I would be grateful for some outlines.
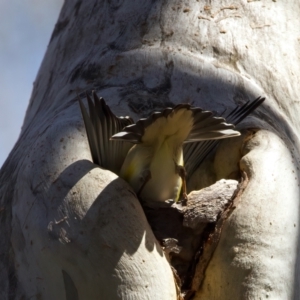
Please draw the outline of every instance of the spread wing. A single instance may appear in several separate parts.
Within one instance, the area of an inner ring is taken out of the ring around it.
[[[214,140],[209,140],[195,143],[184,144],[183,150],[184,156],[185,167],[187,174],[187,178],[189,178],[201,164],[210,152],[218,146],[218,141]],[[232,112],[228,114],[226,118],[226,122],[236,125],[239,123],[258,107],[262,104],[265,98],[259,97],[253,101],[249,101],[241,106],[237,106]]]
[[[132,143],[124,142],[117,143],[110,141],[110,137],[121,130],[126,126],[133,123],[133,120],[129,117],[116,117],[106,104],[103,98],[99,98],[93,90],[92,94],[93,100],[86,92],[86,99],[87,97],[89,115],[81,100],[79,99],[80,106],[86,130],[93,162],[104,168],[112,171],[118,174],[120,169],[127,154],[132,145]]]
[[[95,92],[92,92],[94,102],[87,93],[86,95],[89,109],[89,115],[80,99],[80,106],[86,129],[93,162],[104,168],[108,169],[118,174],[127,154],[133,143],[145,143],[151,145],[155,139],[163,137],[172,136],[177,139],[175,144],[180,144],[184,142],[183,148],[185,165],[188,177],[190,177],[208,155],[218,144],[216,140],[229,137],[238,136],[240,133],[234,130],[234,126],[240,122],[260,105],[266,99],[259,97],[252,102],[248,102],[241,106],[237,106],[226,118],[218,117],[213,116],[212,112],[203,110],[197,107],[192,107],[188,104],[180,104],[172,108],[167,108],[160,112],[155,112],[145,119],[141,119],[134,124],[133,120],[129,117],[116,117],[106,104],[103,98],[98,98]],[[116,140],[120,142],[116,143],[110,140]]]

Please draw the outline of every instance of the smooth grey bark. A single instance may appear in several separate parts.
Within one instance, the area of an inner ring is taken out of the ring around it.
[[[195,299],[256,299],[267,296],[271,299],[299,299],[298,237],[299,219],[299,100],[300,6],[298,1],[212,1],[208,3],[204,1],[101,1],[91,0],[74,2],[67,0],[63,7],[36,80],[20,137],[1,170],[0,179],[1,254],[0,281],[2,299],[70,299],[74,297],[81,299],[176,299],[176,288],[170,267],[146,220],[143,211],[128,185],[113,174],[92,164],[82,120],[75,92],[95,89],[99,96],[104,97],[117,115],[131,114],[135,119],[171,104],[186,102],[221,113],[248,99],[262,95],[267,97],[267,102],[240,128],[255,127],[265,128],[248,141],[236,146],[234,141],[223,142],[215,157],[215,165],[207,169],[201,168],[191,181],[190,188],[205,186],[235,170],[242,153],[240,168],[246,171],[250,180],[241,201],[224,228],[221,240],[206,273],[205,280]]]

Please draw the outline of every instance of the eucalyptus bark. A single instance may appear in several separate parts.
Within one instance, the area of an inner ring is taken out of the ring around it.
[[[225,222],[219,243],[205,272],[204,280],[194,299],[299,299],[299,170],[300,164],[299,145],[300,19],[300,5],[298,1],[207,1],[140,1],[128,0],[102,1],[90,0],[73,2],[66,0],[36,79],[20,136],[1,170],[0,177],[1,258],[0,263],[0,299],[140,299],[174,299],[178,297],[173,274],[165,255],[150,227],[138,200],[125,182],[109,171],[99,168],[92,163],[76,93],[95,89],[117,115],[129,115],[138,120],[154,110],[186,102],[221,113],[260,95],[267,97],[266,103],[242,124],[239,129],[256,128],[249,138],[224,141],[213,158],[202,165],[188,184],[190,190],[206,187],[223,178],[230,178],[241,171],[246,172],[249,181],[235,209]]]

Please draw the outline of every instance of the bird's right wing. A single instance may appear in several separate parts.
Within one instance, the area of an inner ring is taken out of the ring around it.
[[[106,104],[103,98],[99,98],[94,91],[92,92],[93,100],[86,92],[87,103],[88,101],[89,115],[81,100],[79,99],[80,106],[86,130],[92,158],[94,163],[117,174],[119,174],[120,169],[129,150],[132,146],[132,144],[127,142],[122,142],[116,143],[110,140],[111,136],[121,131],[124,127],[134,123],[131,117],[116,117]]]
[[[212,138],[211,140],[202,141],[193,143],[188,143],[183,145],[183,149],[184,157],[185,167],[187,174],[187,179],[191,177],[191,176],[195,171],[201,164],[205,159],[209,153],[215,149],[219,142],[219,141]],[[247,102],[241,106],[237,106],[233,111],[228,114],[224,121],[226,120],[225,126],[229,124],[237,125],[239,123],[258,107],[262,104],[265,98],[259,97],[252,102]],[[198,133],[195,129],[195,135]],[[201,125],[201,121],[199,124]]]

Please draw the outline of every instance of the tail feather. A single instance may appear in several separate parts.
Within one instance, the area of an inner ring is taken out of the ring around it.
[[[118,174],[127,154],[133,143],[137,144],[143,142],[147,137],[151,139],[163,132],[159,125],[165,123],[172,122],[173,115],[180,119],[181,112],[187,115],[190,121],[193,120],[192,126],[186,138],[184,134],[178,139],[185,139],[185,143],[183,147],[185,166],[188,178],[190,177],[201,164],[207,156],[218,144],[219,139],[236,136],[241,134],[233,128],[258,107],[262,104],[265,98],[259,97],[254,100],[237,107],[228,114],[226,118],[212,116],[212,112],[201,110],[203,109],[196,107],[192,107],[188,104],[180,104],[172,108],[167,108],[161,112],[155,112],[146,119],[141,119],[134,124],[133,120],[129,117],[116,117],[106,104],[103,98],[99,98],[94,91],[92,93],[93,99],[86,93],[89,114],[79,98],[79,102],[86,130],[93,162],[106,169],[108,169]],[[155,132],[151,135],[145,135],[150,126],[154,126]],[[175,122],[178,119],[173,119],[173,124],[170,125],[170,133],[174,127],[183,122]],[[164,133],[168,134],[168,130]],[[118,142],[110,141],[117,140]]]
[[[218,140],[209,140],[193,143],[184,144],[183,148],[185,167],[187,174],[187,179],[189,179],[195,171],[202,163],[208,155],[210,153],[216,148],[219,142]],[[229,113],[225,119],[227,123],[232,123],[233,125],[237,125],[259,106],[264,102],[265,98],[259,97],[254,100],[250,102],[250,100],[241,106],[237,106],[234,110]]]

